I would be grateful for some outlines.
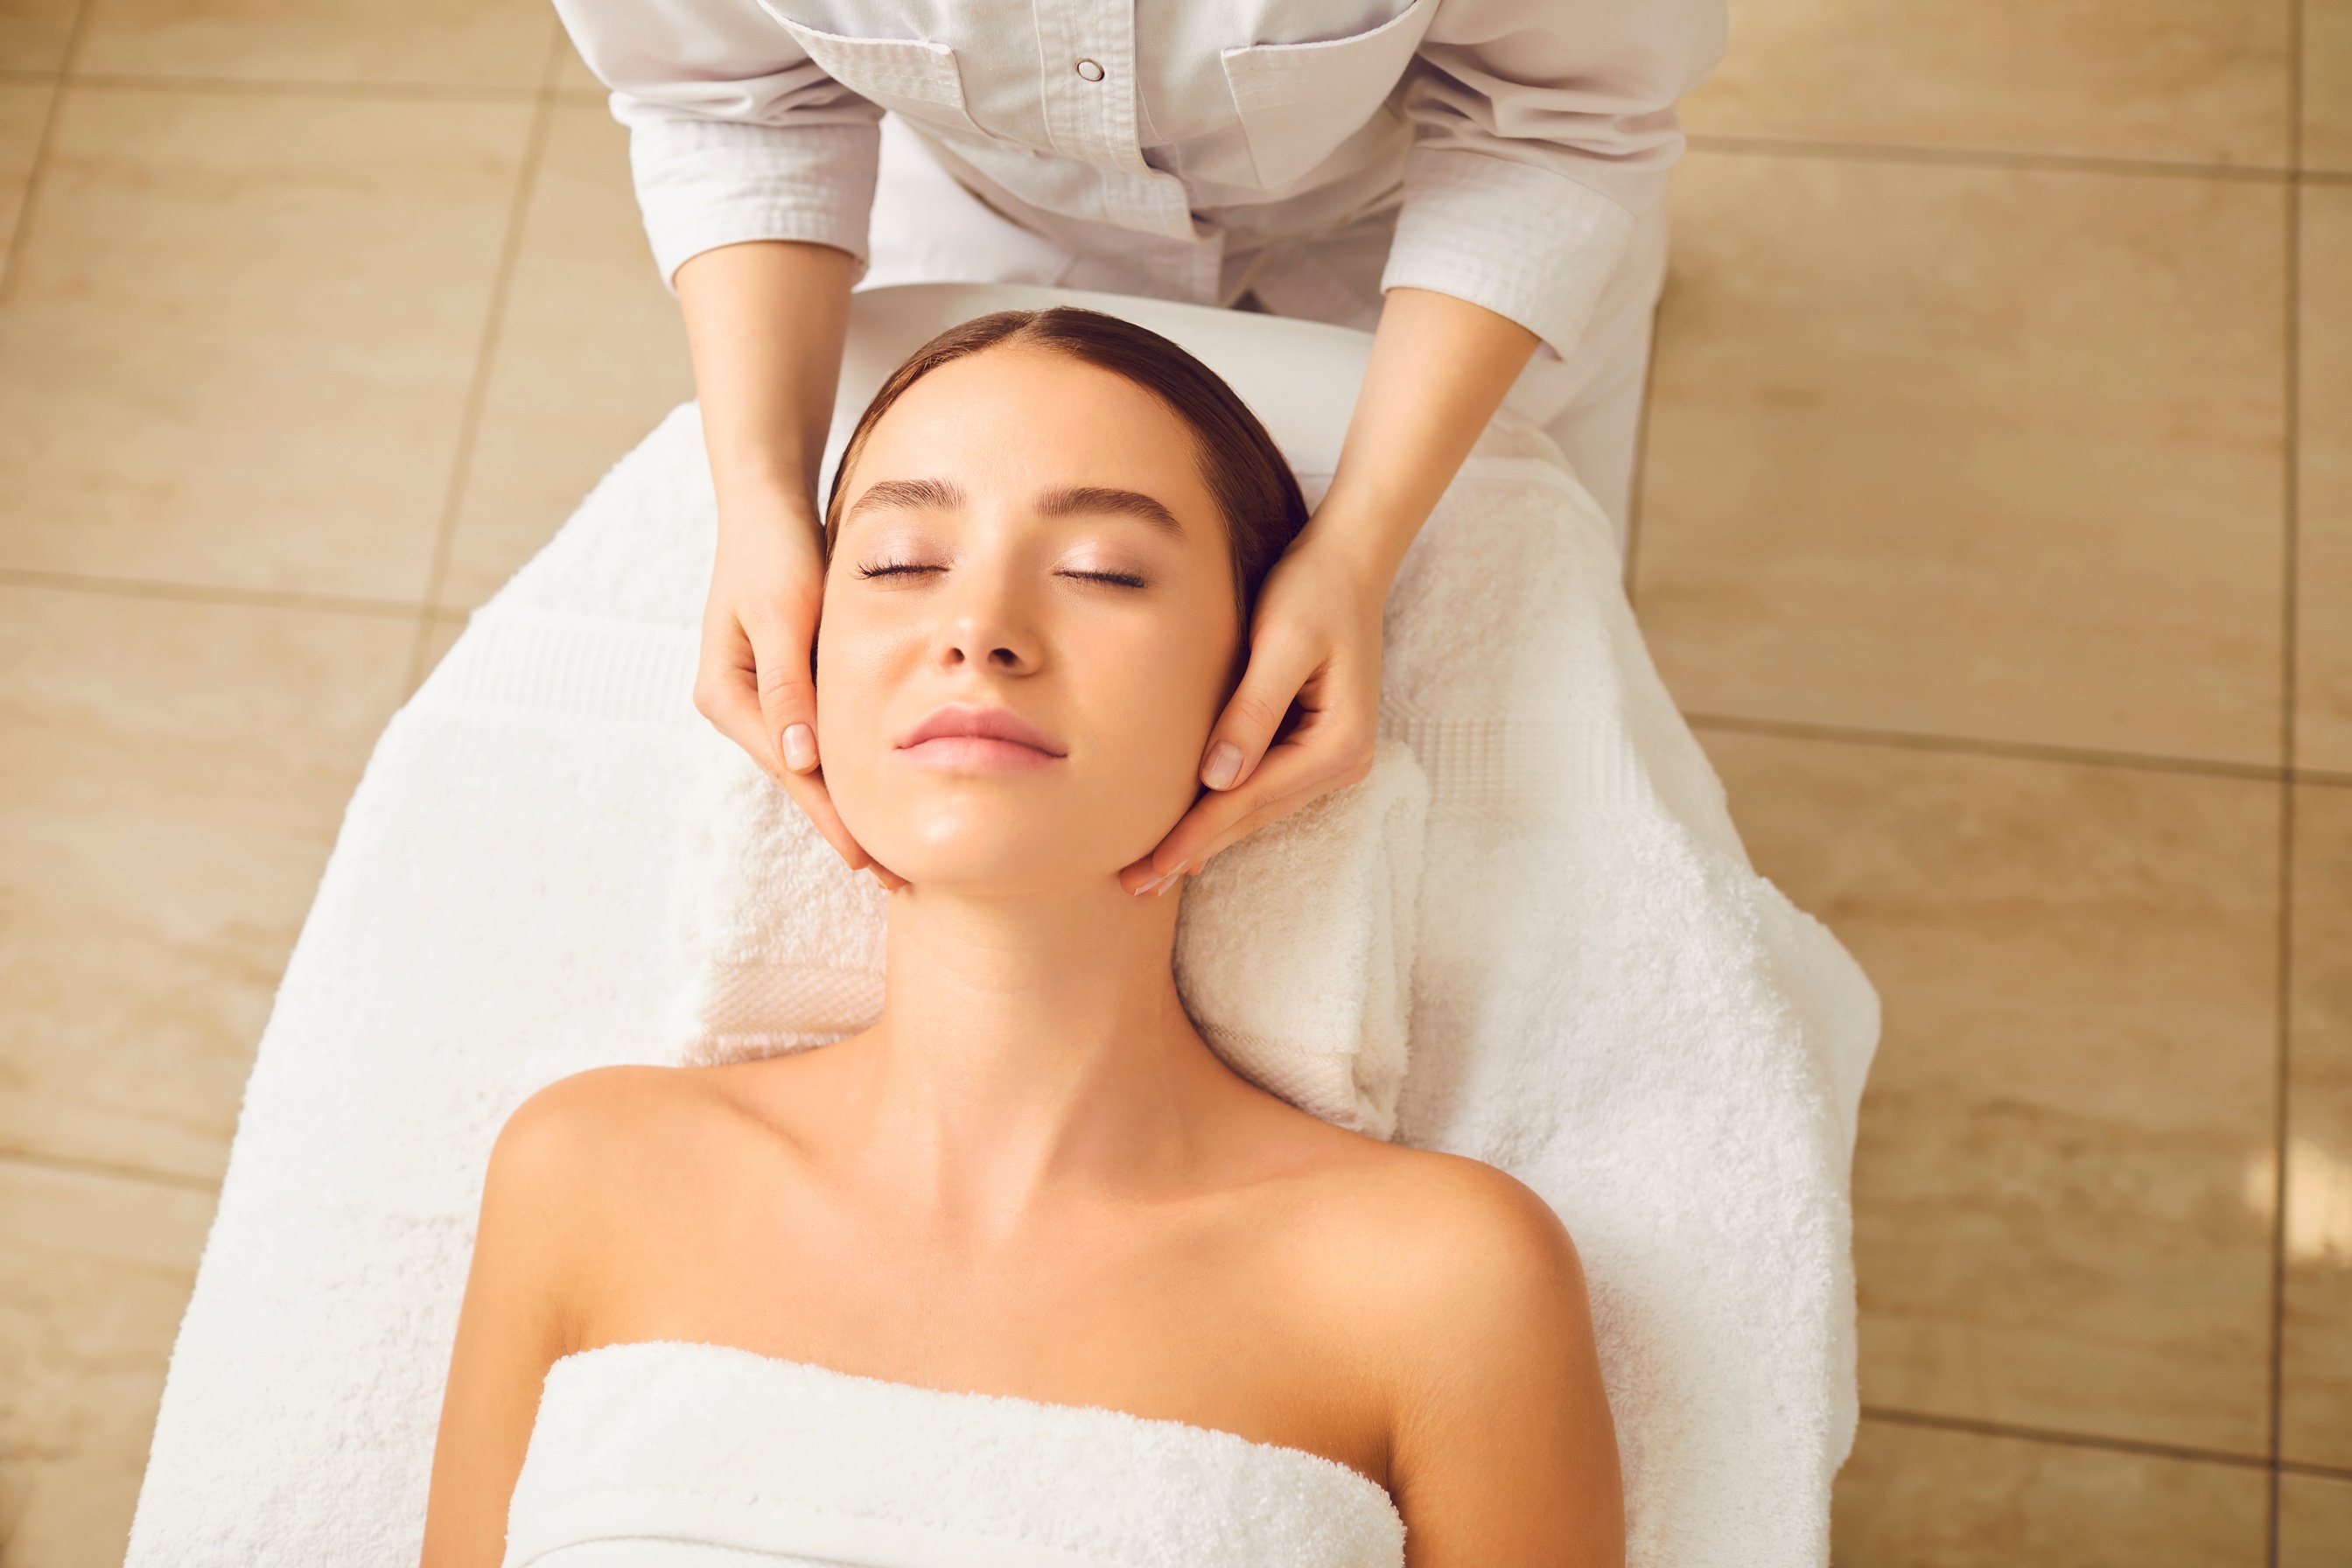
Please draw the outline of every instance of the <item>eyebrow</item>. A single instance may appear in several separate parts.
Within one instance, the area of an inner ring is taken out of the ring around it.
[[[1073,515],[1121,515],[1134,518],[1173,538],[1181,539],[1186,531],[1170,509],[1158,500],[1142,492],[1111,487],[1070,486],[1040,492],[1034,504],[1042,515],[1055,517]],[[878,480],[865,490],[844,517],[842,527],[869,510],[958,510],[965,504],[966,495],[955,482],[933,479]]]

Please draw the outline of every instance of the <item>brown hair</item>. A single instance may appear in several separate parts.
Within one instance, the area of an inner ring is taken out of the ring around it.
[[[1308,511],[1295,474],[1264,426],[1225,381],[1175,342],[1118,316],[1080,307],[1059,305],[1041,310],[1005,310],[979,316],[945,331],[918,350],[887,378],[865,410],[845,446],[829,489],[824,521],[824,559],[830,565],[840,524],[845,482],[879,418],[911,384],[940,366],[997,345],[1034,344],[1118,374],[1155,396],[1191,428],[1199,469],[1225,521],[1240,632],[1237,659],[1246,654],[1256,596],[1265,578],[1307,521]]]

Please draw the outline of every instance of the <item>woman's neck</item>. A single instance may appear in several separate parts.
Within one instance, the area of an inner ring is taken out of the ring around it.
[[[942,1226],[978,1243],[1013,1233],[1057,1194],[1112,1189],[1136,1197],[1170,1190],[1201,1158],[1206,1116],[1239,1085],[1202,1041],[1181,1005],[1171,970],[1175,896],[1138,899],[1106,879],[1103,891],[973,896],[908,887],[889,899],[885,1005],[879,1020],[843,1058],[838,1151],[862,1173]]]

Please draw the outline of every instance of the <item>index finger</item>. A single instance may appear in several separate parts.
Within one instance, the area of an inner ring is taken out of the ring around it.
[[[1361,775],[1355,766],[1335,760],[1334,747],[1285,740],[1269,748],[1261,764],[1243,786],[1223,792],[1203,789],[1200,797],[1148,858],[1136,885],[1219,852],[1257,828],[1286,816],[1329,791],[1353,782]]]

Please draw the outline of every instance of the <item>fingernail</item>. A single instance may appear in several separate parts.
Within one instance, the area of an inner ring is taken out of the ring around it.
[[[1242,756],[1238,747],[1229,741],[1221,741],[1212,751],[1202,775],[1204,783],[1211,788],[1223,789],[1231,785],[1240,770]]]
[[[815,762],[815,749],[812,729],[807,724],[797,722],[787,727],[782,735],[782,747],[788,765],[795,771],[804,771]]]
[[[1162,890],[1173,873],[1156,878],[1138,886],[1133,891],[1135,896],[1139,898],[1158,893]]]

